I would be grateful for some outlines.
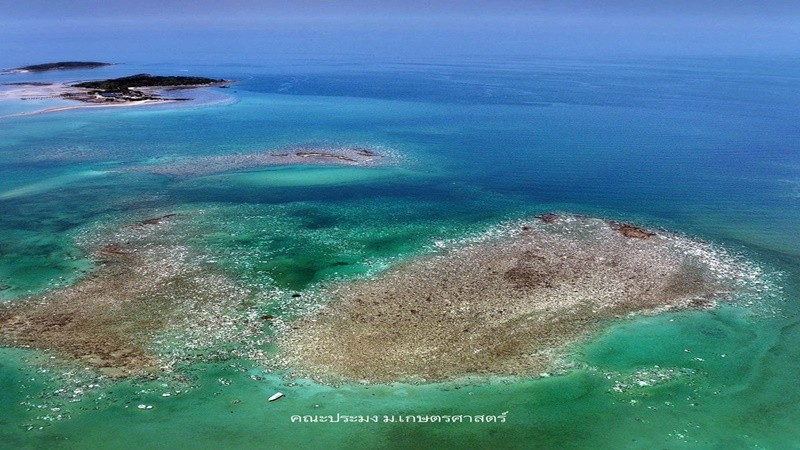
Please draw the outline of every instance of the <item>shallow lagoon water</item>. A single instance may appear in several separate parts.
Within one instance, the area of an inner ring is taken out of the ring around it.
[[[699,237],[743,255],[763,268],[773,287],[753,299],[714,309],[629,318],[604,328],[593,339],[575,346],[571,367],[538,379],[463,380],[429,385],[326,386],[270,372],[249,359],[187,363],[166,379],[113,382],[53,364],[48,355],[32,350],[2,349],[0,445],[9,448],[155,447],[168,439],[188,447],[292,448],[300,446],[343,448],[480,447],[543,448],[783,448],[797,446],[800,391],[792,375],[798,372],[800,245],[794,237],[800,226],[796,182],[800,177],[797,69],[764,61],[684,61],[630,61],[625,64],[522,62],[512,68],[426,65],[405,72],[402,66],[371,67],[367,75],[296,67],[295,72],[273,73],[268,67],[203,67],[206,74],[242,80],[227,93],[237,101],[185,107],[95,109],[2,119],[0,193],[25,193],[0,198],[0,293],[7,301],[72,281],[93,266],[79,244],[88,236],[172,211],[194,234],[185,242],[244,285],[266,293],[252,302],[280,310],[282,300],[271,293],[311,292],[317,283],[373,273],[396,261],[429,251],[435,242],[476,234],[506,220],[554,210],[621,219]],[[185,179],[114,171],[160,158],[256,151],[299,143],[373,145],[391,149],[403,157],[396,168],[276,167]],[[500,414],[509,411],[505,424],[300,424],[289,421],[292,415]],[[278,390],[288,396],[270,404],[265,399]]]
[[[318,186],[361,184],[388,178],[395,178],[410,175],[405,171],[394,168],[370,168],[304,167],[300,166],[290,169],[285,168],[242,172],[231,175],[224,175],[208,177],[201,181],[210,184],[220,184],[228,186],[237,186],[255,188]]]

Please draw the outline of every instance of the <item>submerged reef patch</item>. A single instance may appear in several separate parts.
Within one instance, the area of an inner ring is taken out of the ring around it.
[[[71,286],[21,300],[0,305],[0,344],[49,350],[90,367],[109,377],[152,374],[170,368],[180,356],[200,351],[203,347],[221,342],[236,342],[241,336],[260,332],[260,324],[239,313],[239,307],[248,295],[248,291],[212,269],[179,240],[169,228],[174,226],[174,214],[166,214],[134,222],[88,245],[99,267]]]
[[[255,152],[187,157],[178,158],[154,164],[146,164],[129,167],[127,171],[147,172],[155,174],[177,176],[199,176],[252,168],[283,165],[300,164],[327,165],[375,165],[381,163],[385,164],[389,159],[387,153],[377,150],[360,146],[293,146]]]
[[[76,241],[97,260],[97,268],[70,286],[0,305],[0,345],[45,349],[108,377],[149,376],[178,369],[193,361],[248,357],[268,366],[324,381],[417,382],[443,380],[472,375],[534,375],[558,367],[567,346],[596,330],[601,323],[631,314],[686,308],[710,308],[733,293],[745,292],[758,277],[743,260],[711,245],[682,236],[599,219],[557,214],[506,224],[473,238],[448,242],[437,240],[427,254],[393,264],[364,278],[334,277],[299,292],[281,290],[259,270],[243,278],[205,247],[210,241],[198,239],[198,234],[209,233],[211,241],[220,237],[217,219],[230,217],[226,211],[195,209],[148,214],[87,229]],[[262,251],[260,259],[273,253],[250,248],[254,240],[235,252]]]
[[[315,313],[286,325],[279,339],[281,365],[301,375],[329,381],[408,382],[442,380],[477,374],[534,375],[554,368],[567,345],[593,332],[601,322],[635,313],[648,313],[677,308],[707,308],[739,288],[745,268],[733,256],[710,245],[681,236],[593,218],[548,214],[533,220],[507,226],[476,241],[442,246],[440,252],[398,264],[370,279],[332,284],[325,292],[329,302]]]

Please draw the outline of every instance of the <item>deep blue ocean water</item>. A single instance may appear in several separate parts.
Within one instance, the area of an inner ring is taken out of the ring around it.
[[[800,74],[800,60],[698,59],[629,60],[487,59],[433,61],[299,61],[281,66],[259,65],[122,64],[98,70],[2,76],[0,82],[73,80],[139,73],[203,75],[237,80],[229,89],[210,89],[192,104],[77,110],[0,119],[0,295],[6,302],[72,282],[93,265],[77,244],[81,234],[109,223],[125,223],[165,212],[206,211],[196,226],[205,231],[187,243],[210,253],[244,285],[302,290],[335,277],[366,273],[369,262],[386,263],[418,254],[435,240],[477,233],[505,221],[550,210],[613,218],[682,233],[723,246],[760,266],[771,285],[751,303],[629,319],[610,326],[573,350],[575,368],[555,377],[457,384],[328,387],[304,380],[296,385],[247,361],[195,364],[186,369],[197,380],[189,392],[162,398],[160,385],[143,381],[105,382],[70,401],[53,393],[68,383],[28,350],[2,349],[0,363],[0,447],[156,447],[169,440],[179,447],[295,448],[299,446],[342,448],[789,448],[798,446],[800,347]],[[400,155],[397,168],[276,167],[185,178],[120,171],[128,166],[190,156],[249,152],[295,144],[376,146]],[[509,414],[506,424],[291,424],[290,414],[433,414],[462,412],[466,414]],[[0,101],[0,115],[54,106],[53,100]],[[278,389],[288,398],[268,405],[264,399]],[[151,411],[133,408],[142,401],[155,406]]]

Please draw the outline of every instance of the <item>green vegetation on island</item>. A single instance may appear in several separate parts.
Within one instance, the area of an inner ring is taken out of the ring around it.
[[[75,87],[100,90],[110,92],[117,92],[139,87],[167,87],[200,86],[226,82],[222,79],[213,79],[204,77],[186,76],[155,76],[147,74],[137,74],[132,76],[96,81],[91,81],[83,82],[73,85]]]
[[[9,69],[8,72],[42,72],[56,70],[90,69],[105,66],[112,65],[111,63],[78,61],[67,61],[63,62],[59,62],[31,65]]]
[[[79,88],[79,91],[69,91],[61,94],[62,98],[92,103],[118,103],[152,101],[166,101],[189,100],[185,98],[164,98],[159,91],[169,89],[181,88],[185,89],[214,86],[226,87],[227,80],[192,76],[155,76],[147,74],[138,74],[130,76],[112,79],[81,82],[67,86],[73,88]]]

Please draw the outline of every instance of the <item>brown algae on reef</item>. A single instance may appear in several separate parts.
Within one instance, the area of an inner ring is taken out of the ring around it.
[[[0,344],[49,350],[68,359],[76,360],[104,375],[116,378],[140,374],[152,374],[169,368],[175,357],[170,349],[155,349],[167,332],[177,337],[171,345],[181,353],[190,353],[205,345],[238,338],[238,334],[260,332],[257,322],[237,317],[236,310],[248,295],[247,291],[224,276],[197,262],[189,248],[175,242],[174,213],[135,222],[91,244],[98,268],[71,286],[0,306]]]
[[[636,226],[583,217],[549,214],[537,220],[514,224],[476,241],[456,244],[445,250],[396,265],[370,279],[338,283],[325,289],[329,302],[315,313],[287,325],[279,338],[281,365],[305,376],[334,382],[345,381],[381,382],[404,381],[416,382],[442,380],[477,374],[532,375],[553,369],[565,347],[595,330],[600,322],[636,313],[650,313],[669,309],[710,307],[736,287],[741,270],[735,258],[704,243],[673,234],[648,231]]]
[[[253,358],[269,366],[324,381],[411,382],[443,380],[469,375],[534,375],[554,368],[567,345],[587,336],[602,322],[635,313],[651,313],[666,309],[708,308],[740,287],[746,269],[737,258],[706,243],[666,232],[656,233],[631,225],[578,216],[548,214],[535,220],[506,224],[466,241],[435,244],[432,253],[407,260],[364,279],[340,279],[301,293],[269,292],[240,285],[187,243],[197,232],[187,214],[204,214],[198,210],[190,213],[152,215],[106,232],[93,232],[83,245],[98,260],[98,268],[73,285],[0,306],[0,344],[49,350],[113,378],[170,371],[177,361],[198,359],[204,348],[218,356]],[[253,297],[282,302],[280,315],[265,314]],[[278,354],[262,351],[260,346],[270,339],[276,341]],[[275,332],[265,336],[265,323]]]

